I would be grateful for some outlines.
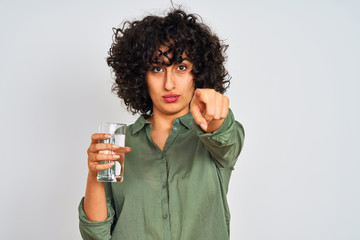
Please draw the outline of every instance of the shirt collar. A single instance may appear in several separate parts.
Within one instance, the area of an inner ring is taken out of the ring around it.
[[[188,129],[191,129],[192,127],[193,118],[191,112],[190,112],[185,115],[178,118],[183,125]]]
[[[143,115],[141,115],[136,121],[133,125],[132,134],[135,134],[147,125],[148,125],[151,123],[145,119]],[[193,118],[191,112],[190,112],[185,115],[178,118],[181,124],[185,126],[187,129],[191,129],[192,128],[192,124]],[[176,119],[175,120],[176,122]]]
[[[133,125],[132,134],[136,134],[139,131],[146,125],[150,124],[150,122],[145,119],[143,115],[141,115],[136,121]]]

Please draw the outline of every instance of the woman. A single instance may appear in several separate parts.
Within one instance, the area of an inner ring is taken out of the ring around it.
[[[127,239],[132,240],[153,239],[214,240],[229,239],[229,225],[230,215],[226,199],[226,195],[231,173],[243,145],[244,133],[242,126],[234,120],[233,114],[229,109],[229,99],[223,95],[229,81],[224,66],[226,46],[221,44],[217,36],[213,34],[207,26],[199,22],[195,15],[187,14],[180,10],[173,10],[166,17],[149,16],[139,21],[129,22],[115,32],[114,40],[107,61],[115,73],[115,81],[113,89],[125,103],[131,112],[141,114],[137,121],[128,127],[125,148],[97,142],[111,137],[109,135],[98,133],[92,135],[92,141],[88,151],[88,163],[89,171],[85,196],[79,205],[80,230],[84,239]],[[105,183],[97,182],[96,177],[98,171],[110,168],[113,164],[97,164],[102,160],[126,160],[123,183]],[[100,154],[101,150],[113,150],[115,154]]]

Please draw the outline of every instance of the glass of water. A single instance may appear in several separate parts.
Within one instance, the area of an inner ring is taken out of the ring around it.
[[[126,124],[118,123],[111,123],[108,122],[104,123],[100,123],[99,128],[99,133],[106,133],[112,135],[111,139],[102,140],[98,142],[104,143],[108,143],[115,144],[121,147],[125,147]],[[123,182],[124,164],[124,158],[120,158],[120,160],[114,161],[114,165],[110,168],[102,171],[98,171],[97,180],[101,182]],[[100,153],[109,154],[114,154],[114,152],[108,150],[106,151],[100,151]],[[113,161],[99,161],[99,164],[109,163]]]

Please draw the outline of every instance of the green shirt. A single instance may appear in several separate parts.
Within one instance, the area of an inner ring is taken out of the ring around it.
[[[151,135],[151,123],[141,117],[133,124],[128,127],[126,135],[126,145],[134,149],[125,156],[124,182],[120,183],[104,183],[107,198],[108,218],[102,222],[92,222],[88,220],[83,210],[83,199],[79,206],[80,231],[83,239],[155,240],[224,240],[229,239],[229,227],[230,215],[226,196],[231,173],[243,145],[244,133],[242,125],[234,120],[231,109],[221,128],[212,133],[205,133],[195,123],[190,113],[174,120],[172,129],[162,152],[152,140]]]

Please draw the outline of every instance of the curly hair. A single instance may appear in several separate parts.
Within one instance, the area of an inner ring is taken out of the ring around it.
[[[134,114],[137,113],[148,116],[152,115],[153,104],[149,94],[146,82],[146,73],[153,63],[164,62],[160,63],[169,66],[173,63],[181,63],[183,60],[182,56],[184,52],[187,58],[193,65],[192,72],[195,88],[211,88],[216,90],[217,92],[224,93],[230,84],[230,78],[224,66],[225,58],[226,60],[225,52],[228,46],[222,43],[214,33],[193,14],[188,14],[181,10],[175,9],[170,12],[164,17],[154,16],[150,15],[139,21],[130,22],[126,21],[121,28],[114,28],[113,43],[108,53],[107,63],[112,69],[115,75],[115,82],[112,87],[112,91],[118,95],[124,102],[128,110]],[[168,46],[168,50],[164,53],[159,50],[162,45]],[[168,59],[166,64],[162,59],[161,54]]]

